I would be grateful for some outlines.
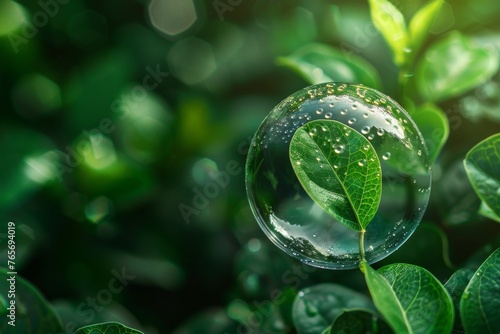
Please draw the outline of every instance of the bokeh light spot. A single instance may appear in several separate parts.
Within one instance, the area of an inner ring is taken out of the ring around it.
[[[192,176],[195,182],[201,185],[203,185],[208,182],[212,179],[212,175],[214,175],[218,172],[218,168],[216,162],[208,158],[202,158],[196,162],[193,166],[192,171]]]
[[[194,4],[192,0],[152,0],[149,6],[149,14],[152,25],[160,31],[170,36],[174,36],[184,32],[192,26],[197,21],[197,15]]]
[[[180,80],[186,84],[191,85],[199,83],[208,78],[216,69],[216,63],[214,57],[213,49],[209,43],[197,38],[189,38],[178,42],[174,45],[167,56],[167,60],[174,75]]]
[[[100,196],[87,204],[85,208],[85,215],[88,220],[93,223],[99,223],[111,213],[113,206],[111,201],[106,197]]]
[[[259,239],[255,238],[254,238],[250,240],[249,239],[248,245],[247,243],[248,249],[252,252],[258,252],[261,248],[261,243]]]
[[[0,35],[6,35],[13,32],[17,29],[21,27],[26,20],[26,16],[24,8],[19,4],[13,1],[8,1],[0,0]]]
[[[39,184],[44,184],[44,183],[57,178],[57,169],[55,166],[57,155],[52,152],[48,152],[44,154],[36,156],[30,156],[25,158],[24,161],[25,162],[23,171],[27,178],[28,178]]]
[[[88,137],[90,144],[91,149],[83,150],[83,155],[88,166],[89,166],[97,170],[106,168],[116,161],[116,154],[113,143],[110,139],[106,137],[101,134],[93,134]]]

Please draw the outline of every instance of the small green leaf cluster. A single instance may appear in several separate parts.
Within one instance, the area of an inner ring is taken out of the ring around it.
[[[334,284],[319,284],[301,290],[295,300],[293,308],[293,318],[298,334],[349,333],[451,333],[453,329],[458,330],[465,329],[466,333],[497,333],[500,329],[499,299],[500,289],[497,283],[500,279],[500,247],[475,270],[469,269],[461,269],[451,276],[444,286],[435,276],[425,269],[415,265],[400,263],[388,265],[376,270],[364,262],[361,266],[370,293],[372,297],[372,301],[362,294],[345,287]]]

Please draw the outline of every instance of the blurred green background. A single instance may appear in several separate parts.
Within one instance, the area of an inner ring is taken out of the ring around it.
[[[367,59],[382,75],[384,92],[390,95],[396,91],[397,72],[384,41],[370,22],[366,1],[187,0],[115,1],[52,0],[20,1],[0,0],[0,223],[2,227],[10,220],[17,224],[17,264],[19,274],[34,284],[53,304],[65,324],[74,322],[81,325],[114,319],[149,333],[191,332],[236,333],[239,325],[248,322],[248,314],[265,308],[274,288],[283,292],[286,302],[261,324],[259,332],[293,332],[288,309],[298,288],[321,282],[336,282],[361,291],[367,291],[360,272],[306,269],[271,245],[254,220],[247,202],[244,183],[244,165],[249,142],[263,118],[281,100],[307,84],[294,73],[277,65],[275,60],[310,42],[323,42]],[[451,262],[459,263],[498,238],[500,228],[476,214],[480,202],[465,176],[461,162],[466,151],[488,135],[499,131],[500,100],[497,76],[472,92],[442,105],[450,119],[451,137],[434,171],[433,193],[424,223],[406,247],[386,260],[421,264],[443,280],[452,272],[447,257],[442,255],[444,232],[449,237]],[[429,43],[455,29],[498,47],[500,43],[500,26],[495,21],[500,13],[500,3],[495,0],[463,0],[446,3],[429,34]],[[121,291],[89,313],[89,299],[96,298],[118,271],[134,277]],[[426,1],[395,2],[408,17]],[[1,247],[5,247],[6,227],[0,233]],[[0,267],[7,263],[3,248]]]

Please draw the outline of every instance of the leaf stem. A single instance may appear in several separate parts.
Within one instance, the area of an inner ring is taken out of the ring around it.
[[[359,248],[360,258],[360,262],[366,262],[365,255],[364,238],[366,230],[365,229],[361,229],[360,233]]]

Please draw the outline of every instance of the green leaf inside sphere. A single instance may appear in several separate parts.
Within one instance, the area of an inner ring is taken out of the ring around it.
[[[328,120],[314,120],[297,129],[290,143],[290,160],[296,175],[304,189],[313,200],[330,215],[352,229],[360,231],[365,229],[376,214],[381,197],[382,186],[381,181],[381,165],[375,150],[369,141],[362,135],[338,121]]]

